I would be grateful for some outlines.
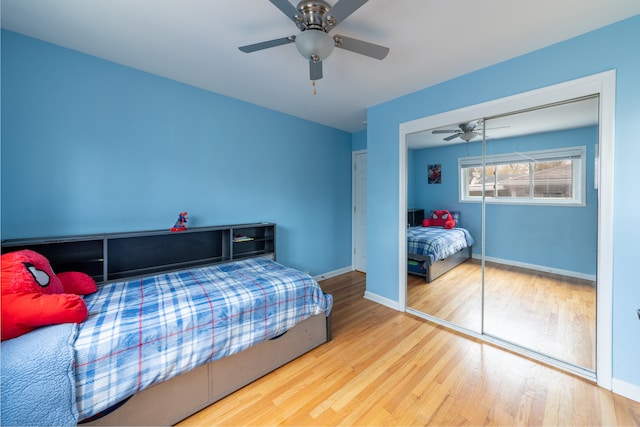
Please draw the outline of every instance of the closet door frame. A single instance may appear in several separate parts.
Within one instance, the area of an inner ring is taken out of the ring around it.
[[[601,387],[611,390],[612,374],[613,231],[614,157],[615,127],[615,69],[605,72],[463,108],[402,123],[399,126],[399,183],[398,218],[405,218],[407,206],[407,135],[414,133],[473,118],[489,117],[594,94],[600,94],[599,112],[598,177],[598,225],[596,353],[596,367],[595,374],[522,349],[450,323],[407,307],[407,267],[406,224],[401,219],[398,224],[398,280],[399,310],[409,312],[468,335],[497,345],[594,381]]]

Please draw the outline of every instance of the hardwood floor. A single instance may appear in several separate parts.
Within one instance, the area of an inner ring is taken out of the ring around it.
[[[632,426],[640,424],[640,404],[600,388],[589,382],[513,354],[488,344],[464,337],[412,315],[396,311],[364,299],[365,274],[352,272],[321,282],[323,289],[334,295],[333,324],[333,340],[310,352],[181,422],[179,426],[270,426],[274,425],[303,426],[351,425],[356,426],[472,425]]]
[[[431,282],[426,284],[425,277],[409,274],[407,280],[407,306],[435,316],[479,333],[481,332],[482,277],[479,263],[475,260],[468,260]]]
[[[595,371],[596,319],[596,288],[594,282],[487,262],[485,271],[484,332],[505,340],[574,364],[590,369]],[[479,260],[469,260],[430,283],[426,283],[423,277],[408,275],[407,305],[411,307],[477,332],[481,332],[482,278]]]

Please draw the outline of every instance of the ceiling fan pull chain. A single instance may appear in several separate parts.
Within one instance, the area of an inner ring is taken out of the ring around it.
[[[315,80],[312,81],[313,91],[313,92],[314,97],[317,93],[316,89],[316,85]]]

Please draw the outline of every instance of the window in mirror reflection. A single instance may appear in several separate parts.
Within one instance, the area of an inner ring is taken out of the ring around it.
[[[586,153],[585,146],[556,150],[548,150],[520,153],[511,153],[507,155],[491,155],[486,157],[485,178],[484,183],[486,202],[493,202],[535,204],[566,204],[580,206],[584,204],[585,185],[584,168]],[[460,202],[482,202],[482,158],[477,156],[459,159],[460,187]]]

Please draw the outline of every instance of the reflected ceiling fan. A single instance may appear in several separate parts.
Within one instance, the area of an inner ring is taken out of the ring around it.
[[[314,81],[323,78],[322,61],[330,55],[334,47],[340,48],[381,60],[388,54],[389,48],[337,34],[332,36],[328,34],[331,30],[368,1],[369,0],[340,0],[333,6],[322,0],[300,1],[296,8],[287,0],[268,0],[294,22],[300,31],[299,34],[240,47],[241,52],[249,53],[294,42],[298,50],[309,62],[310,70],[310,80]]]
[[[450,141],[456,138],[460,138],[466,142],[468,142],[478,136],[482,137],[482,120],[476,120],[464,123],[461,123],[458,125],[459,129],[437,129],[432,131],[432,134],[446,134],[451,133],[451,135],[443,139],[445,141]],[[490,128],[495,129],[508,127],[510,126],[504,126],[500,127]]]

